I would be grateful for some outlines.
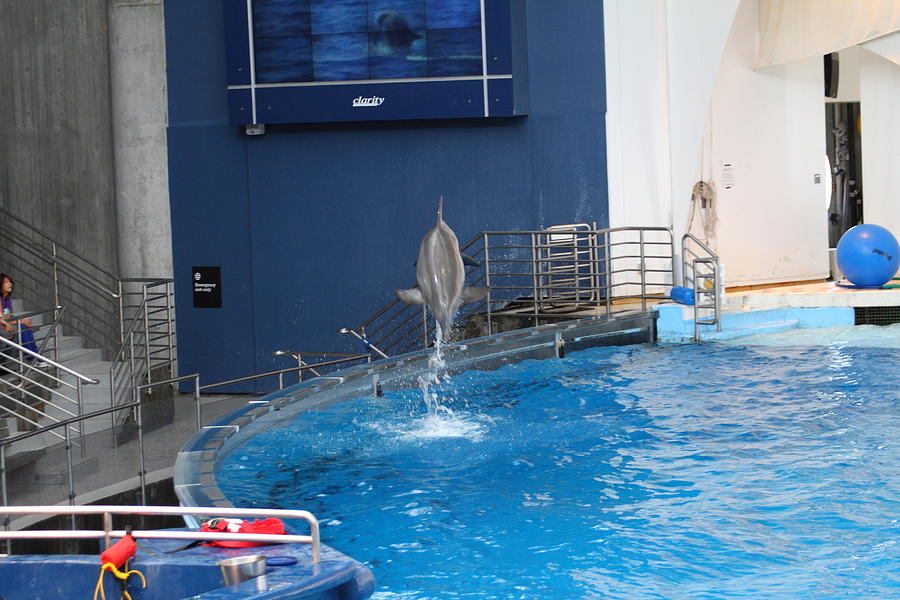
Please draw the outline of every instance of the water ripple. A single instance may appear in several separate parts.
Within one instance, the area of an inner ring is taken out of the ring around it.
[[[321,516],[324,541],[369,564],[377,578],[379,599],[471,598],[786,599],[900,596],[898,561],[900,494],[898,449],[900,350],[859,345],[774,347],[756,343],[612,348],[584,351],[559,361],[527,361],[492,372],[467,372],[433,386],[447,412],[430,423],[419,391],[393,392],[381,399],[364,398],[300,417],[289,427],[266,430],[227,457],[219,473],[224,492],[234,503],[306,508]]]

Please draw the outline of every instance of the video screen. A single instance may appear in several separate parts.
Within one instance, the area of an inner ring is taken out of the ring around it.
[[[283,83],[477,76],[482,75],[482,42],[480,0],[253,0],[253,21],[256,83]]]

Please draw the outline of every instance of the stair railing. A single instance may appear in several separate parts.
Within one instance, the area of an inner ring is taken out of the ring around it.
[[[136,387],[173,377],[176,373],[175,325],[174,308],[174,292],[172,280],[123,279],[123,305],[131,316],[122,335],[123,339],[112,359],[110,369],[110,405],[114,407],[132,401]],[[126,411],[120,411],[113,414],[113,428],[121,425],[131,416]]]
[[[142,402],[140,398],[140,388],[136,388],[135,393],[136,401],[120,406],[101,409],[90,413],[81,414],[41,427],[34,431],[21,433],[7,439],[0,440],[0,501],[5,508],[9,504],[8,465],[10,450],[15,444],[46,433],[50,433],[65,440],[68,492],[68,503],[73,506],[76,496],[76,481],[73,465],[72,445],[80,445],[84,456],[84,444],[77,444],[72,441],[73,430],[83,431],[85,421],[102,417],[119,412],[135,411],[137,415],[138,451],[139,464],[137,473],[140,483],[141,502],[146,502],[146,476],[144,442],[144,430],[141,415]],[[201,427],[200,414],[199,374],[193,374],[149,385],[162,385],[190,380],[194,381],[194,398],[198,418],[197,431]],[[4,522],[5,529],[10,529],[8,516]],[[59,433],[56,429],[63,429],[63,434]]]
[[[715,326],[717,331],[721,331],[722,291],[721,270],[718,255],[698,238],[689,232],[682,236],[681,253],[683,263],[682,276],[682,285],[693,290],[694,298],[693,312],[694,330],[694,341],[701,341],[701,326]]]
[[[0,350],[5,355],[0,370],[5,373],[0,382],[0,416],[12,417],[39,429],[46,427],[38,421],[45,419],[56,425],[70,418],[75,418],[83,413],[83,386],[99,384],[98,380],[79,373],[47,357],[32,351],[0,335]],[[68,441],[71,433],[77,433],[81,445],[84,436],[83,421],[79,421],[77,430],[63,434],[51,429],[50,433],[60,439]],[[63,418],[53,415],[53,411],[63,414]],[[36,366],[40,362],[44,362],[42,366]]]
[[[310,364],[297,358],[299,365],[217,382],[200,386],[200,391],[206,391],[230,385],[272,377],[277,381],[277,390],[285,389],[284,375],[293,373],[297,375],[299,381],[303,381],[303,371],[309,371],[319,377],[329,378],[318,374],[317,370],[338,365],[346,366],[350,362],[364,361],[371,362],[371,355],[367,353],[354,354],[346,353],[337,353],[282,351],[280,355],[315,355],[325,357],[338,357]],[[198,423],[200,417],[198,412]]]
[[[131,398],[133,386],[169,377],[176,372],[174,292],[172,279],[144,279],[120,278],[97,265],[5,209],[0,207],[0,215],[4,220],[4,236],[0,236],[0,248],[10,271],[23,274],[16,284],[18,293],[40,304],[66,305],[68,309],[62,321],[68,333],[83,337],[88,345],[102,350],[105,358],[112,358],[110,395],[113,407]]]
[[[53,308],[14,314],[12,318],[17,321],[31,318],[33,324],[29,327],[34,337],[38,353],[43,356],[49,356],[58,361],[60,343],[59,324],[61,317],[65,311],[65,307],[57,306]],[[23,345],[23,339],[26,329],[19,326],[15,334],[15,340],[19,345]],[[43,322],[47,316],[51,317],[49,323]],[[25,357],[19,356],[20,360]]]
[[[121,303],[122,292],[119,279],[115,276],[5,209],[0,208],[0,215],[4,223],[4,235],[0,237],[0,248],[3,252],[4,268],[17,275],[16,294],[38,305],[64,305],[69,308],[63,322],[69,334],[82,336],[89,345],[103,350],[108,355],[120,344],[124,309]]]
[[[461,305],[452,339],[463,339],[499,332],[511,327],[506,316],[528,317],[533,325],[582,316],[610,316],[615,312],[638,309],[646,311],[649,303],[664,300],[672,283],[674,244],[671,230],[663,227],[629,227],[598,229],[593,225],[575,224],[534,231],[483,231],[461,246],[461,252],[475,259],[478,265],[467,267],[465,286],[487,286],[489,295],[481,302]],[[433,318],[423,307],[407,305],[395,299],[357,327],[340,329],[338,333],[351,335],[361,342],[364,352],[373,352],[383,357],[396,355],[426,347],[433,343],[435,330]]]

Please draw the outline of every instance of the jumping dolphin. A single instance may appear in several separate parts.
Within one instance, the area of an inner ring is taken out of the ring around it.
[[[396,11],[390,10],[381,11],[376,17],[375,24],[379,31],[382,52],[386,54],[405,55],[409,53],[412,43],[416,40],[422,38],[422,35],[412,31],[404,17]]]
[[[402,301],[411,304],[427,304],[445,335],[449,332],[450,323],[461,303],[479,300],[487,294],[487,287],[464,287],[465,272],[457,238],[453,231],[442,219],[442,206],[443,196],[439,201],[437,223],[423,236],[416,265],[416,274],[418,287],[395,291],[396,296]]]

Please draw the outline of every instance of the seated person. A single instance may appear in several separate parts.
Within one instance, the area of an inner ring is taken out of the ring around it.
[[[32,323],[30,318],[18,319],[14,319],[12,313],[12,303],[11,296],[14,285],[13,281],[10,276],[4,273],[0,273],[0,313],[0,326],[4,331],[6,336],[12,341],[19,342],[19,339],[16,334],[15,325],[19,325],[21,336],[21,345],[33,352],[37,352],[37,346],[34,339],[34,335],[31,329]],[[27,359],[33,358],[28,355]],[[44,366],[40,364],[36,366]]]

